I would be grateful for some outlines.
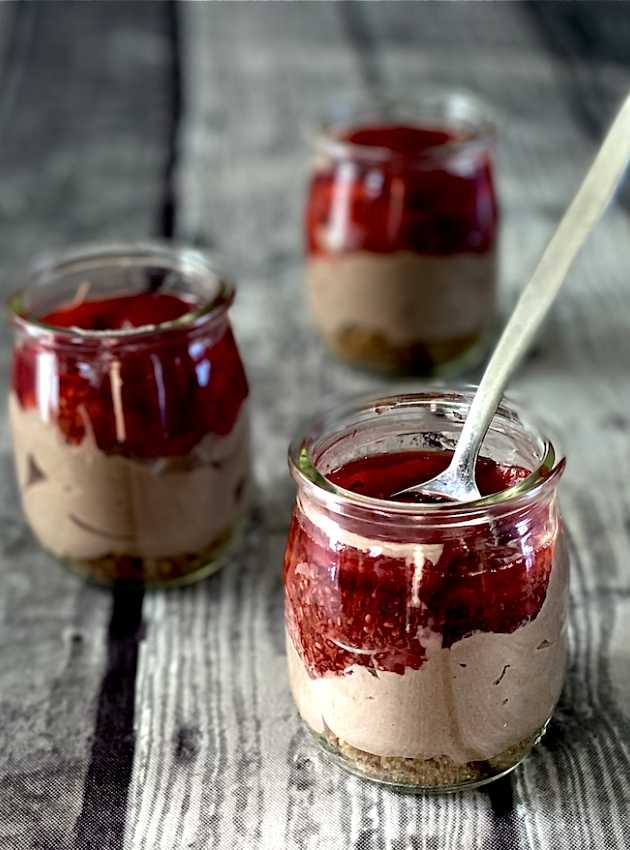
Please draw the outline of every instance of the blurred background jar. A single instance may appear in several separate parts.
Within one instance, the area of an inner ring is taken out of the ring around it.
[[[498,212],[493,173],[494,127],[484,106],[469,94],[429,92],[410,102],[380,102],[371,108],[346,110],[320,128],[314,138],[315,159],[306,210],[306,279],[312,315],[329,347],[349,363],[381,370],[430,374],[454,374],[472,365],[482,357],[492,328],[496,301]]]
[[[19,488],[26,517],[43,547],[83,575],[100,582],[133,581],[157,585],[189,581],[214,571],[241,515],[249,468],[246,378],[227,315],[235,290],[218,275],[210,259],[197,251],[150,243],[80,248],[37,263],[23,288],[10,302],[14,331],[13,375],[9,406]]]

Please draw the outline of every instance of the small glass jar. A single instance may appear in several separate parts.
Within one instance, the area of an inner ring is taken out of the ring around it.
[[[330,349],[352,364],[383,370],[408,371],[424,374],[452,374],[477,361],[485,350],[492,329],[495,310],[498,212],[493,173],[494,127],[482,105],[468,94],[429,92],[410,102],[386,102],[341,113],[323,126],[314,138],[315,159],[306,210],[306,279],[312,315]]]
[[[248,384],[227,315],[234,296],[233,286],[219,277],[211,261],[200,252],[156,243],[135,243],[79,248],[35,264],[23,289],[10,300],[14,335],[13,373],[9,409],[19,487],[25,515],[43,547],[84,576],[102,583],[133,581],[159,585],[191,581],[214,571],[242,513],[249,472],[247,398]]]
[[[510,404],[501,406],[486,439],[476,475],[480,489],[495,492],[469,504],[418,504],[391,500],[387,495],[430,477],[446,466],[473,393],[432,391],[411,395],[374,398],[347,405],[319,418],[290,447],[290,468],[298,488],[284,564],[285,602],[289,679],[295,701],[305,724],[343,767],[362,776],[409,791],[452,790],[480,785],[513,770],[542,736],[559,697],[565,674],[567,650],[568,563],[555,491],[566,462],[551,442]]]

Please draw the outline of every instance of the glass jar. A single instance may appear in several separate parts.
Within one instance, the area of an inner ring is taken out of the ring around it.
[[[430,92],[409,103],[385,102],[363,109],[346,110],[324,125],[314,138],[315,159],[306,210],[306,281],[313,318],[331,349],[350,363],[385,370],[410,371],[425,374],[452,373],[474,363],[485,350],[495,314],[498,211],[493,178],[494,127],[481,104],[468,94]]]
[[[83,575],[99,582],[136,581],[159,585],[190,581],[215,571],[243,508],[249,469],[247,405],[248,385],[227,314],[235,293],[232,285],[220,278],[210,260],[200,252],[149,242],[80,248],[45,260],[34,266],[23,289],[10,300],[14,333],[13,373],[9,407],[19,489],[26,517],[43,547]]]
[[[484,498],[467,504],[423,504],[394,501],[388,495],[430,477],[446,466],[473,393],[433,392],[370,399],[344,406],[315,420],[290,449],[290,467],[298,489],[284,563],[285,604],[289,679],[295,701],[305,724],[343,767],[362,776],[406,790],[451,790],[483,784],[512,770],[542,736],[561,692],[566,667],[567,639],[568,564],[555,492],[566,461],[550,441],[511,405],[502,405],[487,436],[476,476]]]

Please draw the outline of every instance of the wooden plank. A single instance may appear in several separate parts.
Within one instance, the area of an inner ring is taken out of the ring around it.
[[[3,86],[0,112],[0,294],[4,298],[17,284],[18,275],[35,252],[85,239],[138,238],[154,233],[161,196],[168,130],[168,36],[162,4],[54,3],[0,4],[0,62]],[[0,775],[0,847],[116,847],[116,819],[124,818],[126,787],[115,788],[113,798],[106,783],[97,790],[109,815],[111,835],[99,833],[103,819],[90,803],[96,798],[89,781],[103,753],[99,724],[104,708],[120,705],[102,680],[125,641],[108,631],[112,596],[71,577],[38,549],[22,517],[14,481],[7,425],[4,415],[0,424],[0,612]],[[5,322],[0,333],[0,379],[5,387],[8,380],[10,336]],[[107,780],[115,784],[120,778],[113,763]],[[80,817],[84,802],[89,814]]]
[[[630,298],[624,279],[629,257],[626,214],[615,206],[583,254],[532,357],[522,369],[514,386],[530,407],[557,422],[571,461],[562,493],[574,551],[571,672],[561,707],[544,743],[511,782],[497,783],[488,791],[435,799],[402,798],[335,770],[313,749],[299,724],[288,692],[283,652],[280,565],[293,492],[285,471],[286,446],[303,414],[325,404],[333,396],[392,386],[346,369],[326,355],[310,326],[301,290],[300,223],[308,155],[299,129],[343,89],[388,89],[411,96],[428,82],[472,86],[496,104],[501,115],[501,194],[504,206],[503,287],[506,304],[512,301],[578,181],[594,147],[567,98],[564,62],[549,50],[532,18],[516,4],[188,4],[180,6],[186,111],[180,139],[178,233],[231,255],[241,285],[234,319],[253,387],[255,456],[261,497],[241,550],[222,574],[202,585],[172,594],[153,594],[146,604],[147,635],[140,654],[137,692],[138,738],[127,820],[127,843],[133,848],[231,847],[381,850],[431,848],[623,848],[628,828],[628,792],[621,784],[628,771],[628,604],[628,417],[627,332]],[[629,73],[619,63],[597,65],[610,102]]]

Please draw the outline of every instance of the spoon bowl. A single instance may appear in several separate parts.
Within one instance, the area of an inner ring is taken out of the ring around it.
[[[419,501],[426,503],[434,503],[465,502],[481,499],[481,494],[476,484],[474,476],[470,476],[468,468],[460,473],[450,465],[443,472],[424,483],[412,486],[393,494],[392,498],[408,495],[413,495],[419,497]]]

